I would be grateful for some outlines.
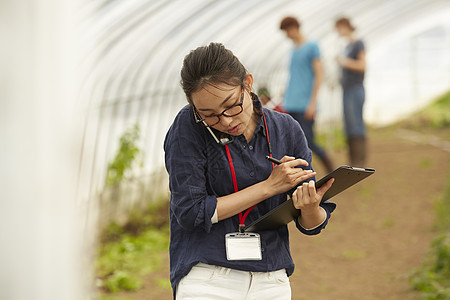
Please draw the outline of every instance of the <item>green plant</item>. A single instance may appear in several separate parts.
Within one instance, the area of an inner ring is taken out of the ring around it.
[[[447,177],[447,184],[443,195],[440,200],[436,201],[435,204],[435,209],[437,217],[435,221],[435,225],[436,229],[443,232],[447,230],[450,230],[450,198],[450,173]]]
[[[123,290],[126,291],[133,291],[139,289],[142,285],[141,280],[135,276],[133,276],[130,272],[122,271],[116,271],[110,276],[105,280],[104,287],[109,291],[113,293]]]
[[[450,234],[443,234],[435,239],[432,244],[430,253],[424,264],[423,268],[415,274],[411,281],[412,286],[421,292],[422,299],[433,300],[446,300],[450,299]]]
[[[424,109],[409,117],[406,123],[407,127],[411,127],[415,129],[423,129],[423,127],[427,127],[435,129],[441,129],[450,127],[450,91],[445,93],[434,101]]]
[[[425,260],[422,267],[414,275],[411,280],[411,285],[416,289],[420,291],[423,299],[432,300],[446,300],[450,299],[450,221],[448,214],[450,210],[450,174],[447,177],[447,186],[441,198],[436,205],[436,229],[441,232],[433,241],[428,255]]]
[[[131,170],[136,159],[141,152],[139,148],[136,144],[139,138],[140,134],[140,129],[138,123],[128,130],[120,137],[119,144],[119,148],[116,155],[114,159],[108,166],[106,176],[106,186],[112,186],[116,184],[126,177],[127,173]]]
[[[140,288],[142,284],[141,277],[159,268],[162,259],[161,252],[167,251],[169,239],[168,228],[158,229],[150,228],[138,236],[131,236],[125,233],[118,241],[109,242],[101,246],[96,264],[97,272],[97,277],[100,283],[99,285],[107,291],[112,293],[124,290],[136,290]]]
[[[132,218],[123,226],[119,226],[112,222],[101,234],[96,263],[96,268],[97,286],[107,293],[114,293],[120,291],[138,290],[142,285],[142,277],[160,268],[164,252],[168,251],[169,241],[168,210],[168,199],[160,199],[160,201],[150,203],[146,210],[140,210],[132,213]]]
[[[426,111],[426,115],[430,121],[431,126],[435,128],[441,128],[450,126],[450,91],[440,97],[433,103],[430,106]]]

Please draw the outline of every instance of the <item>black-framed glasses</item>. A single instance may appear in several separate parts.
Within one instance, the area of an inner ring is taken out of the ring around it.
[[[213,126],[219,123],[220,121],[220,116],[233,117],[238,115],[243,112],[244,91],[243,89],[241,96],[240,102],[235,104],[224,110],[220,114],[216,114],[202,118],[200,114],[194,106],[194,114],[196,121],[196,123],[201,123],[203,126],[208,127]]]

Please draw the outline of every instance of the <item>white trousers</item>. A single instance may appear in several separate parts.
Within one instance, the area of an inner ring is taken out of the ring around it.
[[[285,269],[272,272],[252,272],[240,271],[232,269],[199,263],[192,268],[191,270],[179,283],[176,290],[176,300],[183,300],[193,299],[198,300],[262,300],[266,299],[271,300],[275,299],[280,300],[291,300],[291,287]]]

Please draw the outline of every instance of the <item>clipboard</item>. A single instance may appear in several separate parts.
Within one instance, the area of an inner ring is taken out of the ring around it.
[[[370,168],[362,168],[347,166],[341,166],[339,167],[316,182],[316,189],[319,188],[326,183],[329,179],[334,178],[335,180],[332,186],[324,195],[321,202],[322,203],[371,175],[376,171]],[[289,197],[287,201],[270,211],[244,228],[245,231],[253,231],[251,232],[273,229],[289,223],[300,216],[300,211],[294,207],[291,197]]]

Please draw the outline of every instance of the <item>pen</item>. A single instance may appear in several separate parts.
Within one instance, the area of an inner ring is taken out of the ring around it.
[[[267,155],[266,158],[268,160],[278,165],[283,163],[280,161],[279,160]]]

